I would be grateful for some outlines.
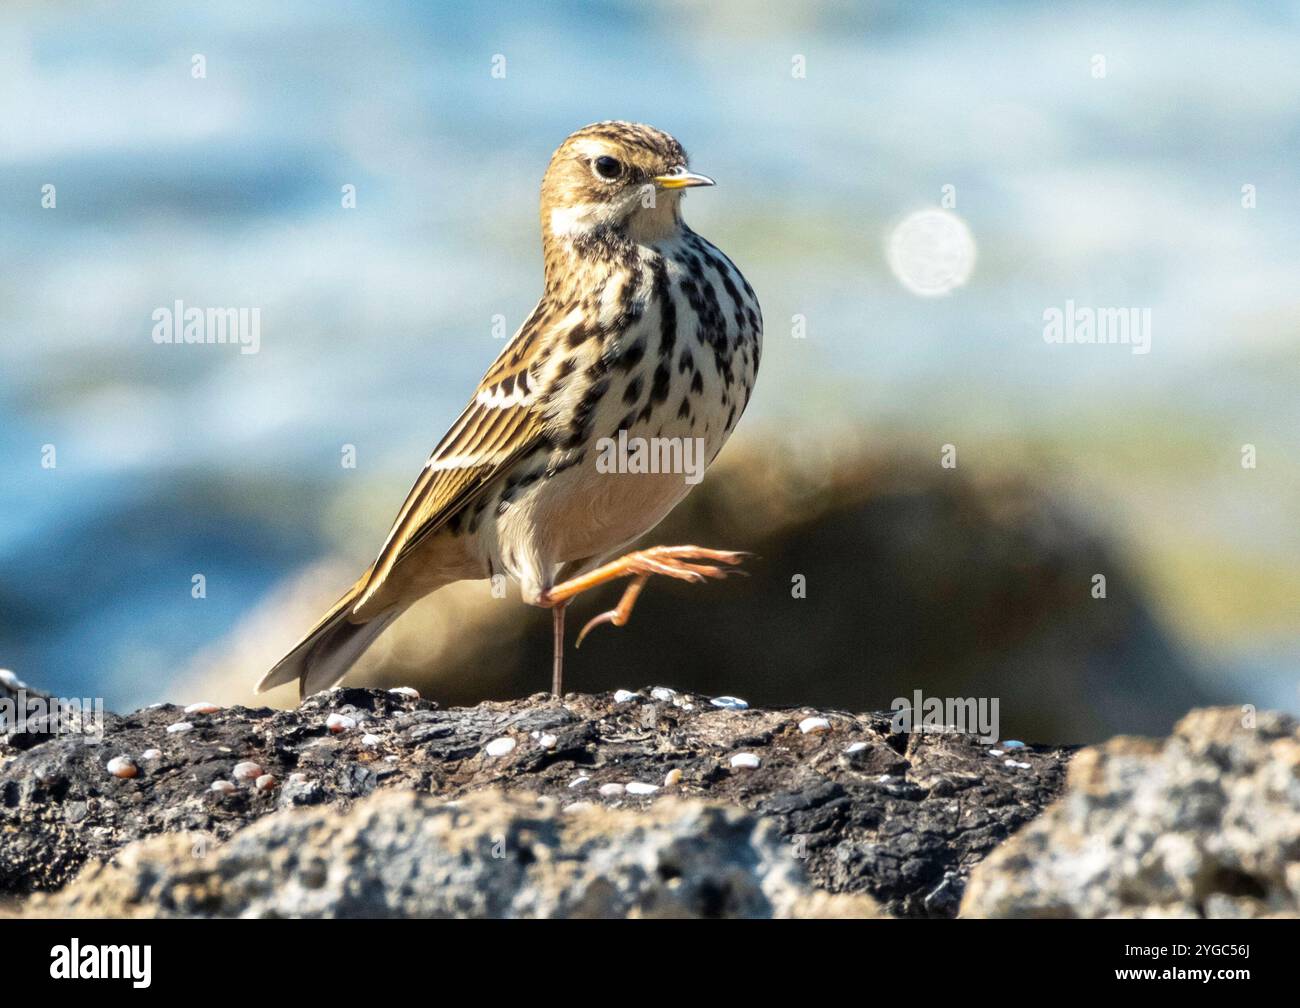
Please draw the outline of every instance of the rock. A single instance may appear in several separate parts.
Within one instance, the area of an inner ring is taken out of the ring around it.
[[[1294,917],[1300,914],[1300,732],[1294,719],[1277,713],[1258,713],[1251,722],[1239,707],[1195,710],[1178,723],[1172,736],[1162,742],[1123,736],[1076,754],[1069,771],[1067,790],[1060,800],[975,869],[961,907],[963,917]]]
[[[492,788],[541,795],[582,812],[621,805],[632,816],[650,815],[671,797],[699,799],[755,814],[800,854],[807,879],[828,892],[869,893],[892,915],[949,916],[955,912],[970,868],[1050,802],[1060,789],[1071,750],[1030,746],[1016,751],[1023,768],[1009,768],[973,738],[955,734],[897,735],[884,715],[785,709],[730,709],[679,691],[672,701],[616,702],[613,694],[571,694],[561,702],[547,695],[444,711],[428,701],[392,691],[342,688],[316,695],[292,711],[230,707],[194,719],[191,732],[167,735],[182,711],[168,704],[109,719],[103,744],[75,736],[50,737],[22,750],[0,747],[0,895],[62,888],[88,860],[109,861],[135,841],[165,834],[196,833],[229,845],[248,826],[287,809],[307,808],[322,822],[334,821],[375,792],[420,792],[446,802]],[[104,756],[155,748],[163,755],[141,764],[135,779],[117,779],[103,772]],[[241,762],[253,763],[283,786],[212,791]],[[628,782],[664,782],[672,773],[672,793],[628,794]],[[825,714],[835,731],[801,733],[800,721]],[[327,727],[331,713],[349,718],[364,730],[334,733]],[[508,752],[489,756],[488,744],[505,736],[524,740]],[[754,753],[758,767],[732,770],[728,760],[736,752]],[[371,731],[385,739],[380,751],[363,742]],[[555,737],[551,747],[534,743],[533,732]],[[845,753],[847,739],[865,744]]]
[[[90,698],[57,698],[30,686],[10,670],[0,668],[0,757],[6,751],[28,749],[60,734],[99,735],[112,716],[103,711],[103,706]]]
[[[813,889],[775,823],[737,809],[669,798],[639,812],[592,807],[561,813],[555,800],[488,790],[455,802],[408,791],[383,792],[358,802],[345,815],[329,808],[276,813],[238,833],[227,843],[198,856],[203,840],[183,833],[129,844],[110,865],[95,862],[63,893],[31,901],[29,913],[52,916],[163,917],[693,917],[878,917],[876,903],[864,895],[832,895]]]

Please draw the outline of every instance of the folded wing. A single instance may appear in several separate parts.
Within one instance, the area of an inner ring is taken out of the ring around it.
[[[433,451],[402,506],[351,612],[353,616],[362,615],[366,604],[376,596],[389,574],[418,544],[460,510],[473,503],[486,487],[514,461],[537,446],[544,433],[545,419],[538,403],[536,365],[552,328],[540,303],[485,375],[474,398]]]

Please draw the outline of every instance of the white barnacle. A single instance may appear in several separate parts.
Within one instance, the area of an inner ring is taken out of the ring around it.
[[[508,736],[504,736],[492,740],[485,746],[485,751],[488,756],[494,758],[506,755],[513,751],[516,747],[517,743],[514,738]]]
[[[248,782],[257,780],[264,772],[262,767],[257,763],[250,761],[244,761],[236,764],[233,769],[232,774],[235,780]]]
[[[801,733],[805,734],[826,732],[830,730],[830,721],[824,717],[816,716],[804,718],[799,724],[799,729]]]
[[[356,727],[357,723],[355,719],[346,715],[335,712],[329,715],[326,720],[326,727],[332,733],[337,734],[352,730]]]

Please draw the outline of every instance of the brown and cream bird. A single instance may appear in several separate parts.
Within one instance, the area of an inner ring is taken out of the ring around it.
[[[532,313],[484,376],[473,399],[432,453],[404,503],[373,565],[258,685],[259,691],[297,679],[302,696],[335,685],[378,636],[414,602],[451,582],[506,574],[518,581],[524,602],[553,610],[553,692],[561,693],[565,607],[577,594],[610,580],[631,578],[618,606],[587,623],[577,640],[598,623],[625,624],[645,580],[656,574],[696,582],[730,573],[744,554],[686,546],[648,548],[606,563],[658,524],[692,487],[680,465],[609,465],[611,446],[670,447],[673,460],[699,450],[703,466],[718,454],[748,403],[759,365],[762,317],[754,291],[727,256],[684,224],[680,207],[684,190],[714,182],[688,170],[687,155],[675,138],[648,125],[602,121],[567,137],[551,159],[540,189],[546,290]]]

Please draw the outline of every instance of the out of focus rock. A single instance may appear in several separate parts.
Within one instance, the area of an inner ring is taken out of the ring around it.
[[[279,812],[239,832],[225,845],[206,851],[199,836],[183,834],[138,842],[123,850],[112,865],[94,864],[60,895],[35,901],[31,912],[73,916],[370,917],[530,917],[555,918],[690,917],[700,918],[841,917],[879,916],[875,902],[865,895],[833,895],[815,890],[773,822],[747,812],[670,798],[640,810],[591,807],[562,810],[557,800],[487,790],[453,803],[422,793],[387,791],[362,800],[344,814],[330,808]]]
[[[1218,708],[1194,711],[1179,722],[1172,736],[1162,741],[1122,737],[1078,753],[1071,764],[1066,792],[1055,804],[975,869],[961,909],[965,917],[1294,917],[1300,914],[1300,730],[1293,719],[1280,714]]]

